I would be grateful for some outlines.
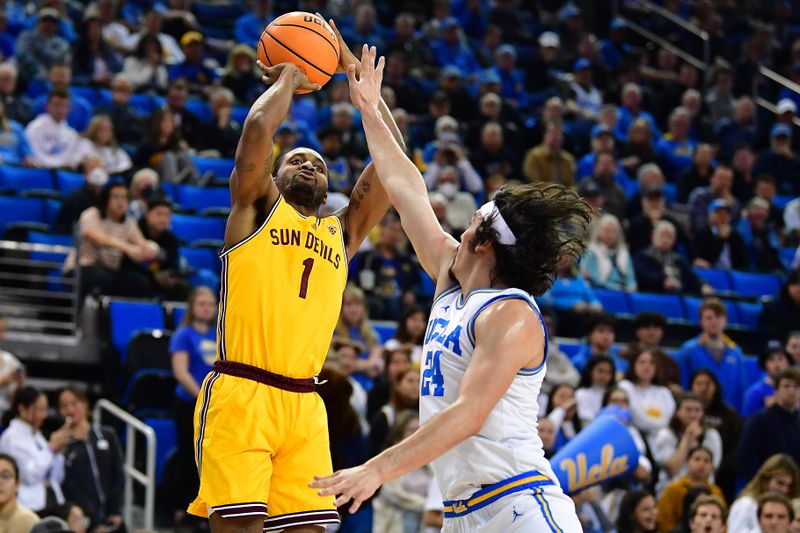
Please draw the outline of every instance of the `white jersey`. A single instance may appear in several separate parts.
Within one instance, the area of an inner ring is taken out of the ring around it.
[[[532,471],[537,471],[557,484],[557,480],[544,454],[543,445],[537,431],[538,405],[537,400],[546,370],[546,345],[544,362],[537,368],[521,368],[507,391],[491,412],[479,433],[462,442],[434,461],[432,465],[439,488],[445,500],[458,500],[468,497],[483,487]],[[421,364],[420,421],[424,423],[455,401],[465,372],[473,354],[475,343],[474,323],[477,316],[491,304],[504,299],[522,299],[529,304],[545,328],[538,306],[530,294],[518,289],[481,289],[473,291],[465,298],[459,286],[455,286],[442,292],[434,301],[426,333]]]

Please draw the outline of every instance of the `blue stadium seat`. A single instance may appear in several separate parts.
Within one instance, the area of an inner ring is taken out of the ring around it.
[[[30,168],[6,166],[0,166],[0,189],[7,190],[12,190],[17,193],[28,190],[37,189],[53,190],[53,185],[52,172],[48,169]]]
[[[80,173],[61,170],[56,170],[56,181],[57,189],[64,197],[73,191],[80,188],[84,185],[84,176]]]
[[[174,326],[176,329],[183,319],[183,318],[186,313],[186,307],[184,306],[174,307],[172,314],[172,318]]]
[[[763,378],[764,372],[760,367],[758,363],[758,358],[750,356],[745,356],[743,359],[745,370],[745,390],[753,384]]]
[[[209,171],[211,171],[215,178],[228,179],[234,167],[234,161],[231,159],[225,159],[207,158],[195,156],[190,157],[197,167],[200,174],[202,175]]]
[[[127,346],[136,331],[143,329],[165,329],[163,309],[155,302],[140,301],[111,301],[109,307],[112,346],[120,355],[123,364],[126,359]]]
[[[763,311],[763,306],[761,303],[741,302],[736,302],[737,306],[739,320],[738,323],[743,326],[753,329],[758,328],[760,317]]]
[[[618,291],[599,288],[593,288],[592,290],[603,306],[604,311],[613,314],[631,314],[631,307],[626,293],[622,291]]]
[[[204,247],[195,248],[189,247],[180,247],[179,252],[181,259],[185,260],[186,264],[191,267],[197,269],[207,269],[218,273],[220,270],[220,262],[217,255],[212,249]]]
[[[703,302],[703,298],[690,296],[684,296],[683,300],[686,318],[689,322],[699,323],[700,319],[700,308]],[[728,315],[728,324],[741,324],[741,319],[740,314],[735,302],[730,300],[722,300],[726,307]]]
[[[9,224],[17,222],[28,222],[45,223],[43,204],[40,198],[4,197],[0,195],[0,236],[2,236]]]
[[[632,313],[636,314],[647,311],[660,313],[669,319],[684,319],[685,317],[681,297],[677,295],[665,294],[631,293],[629,295]]]
[[[213,118],[213,113],[208,103],[202,100],[195,100],[188,100],[185,105],[185,109],[199,118],[201,122],[210,122]]]
[[[70,247],[74,246],[74,240],[73,235],[51,234],[32,231],[28,233],[28,242],[35,244],[42,244],[66,246]],[[54,252],[31,252],[29,256],[30,260],[44,261],[63,262],[67,254]]]
[[[231,208],[230,192],[227,187],[201,187],[189,185],[179,185],[176,189],[177,203],[186,209],[193,209],[198,213],[207,208]]]
[[[420,295],[426,298],[431,298],[435,293],[436,285],[432,278],[423,270],[420,270],[420,281],[421,279]]]
[[[667,204],[672,204],[677,202],[678,197],[678,193],[676,184],[670,183],[664,183],[663,193],[666,200]]]
[[[776,275],[751,273],[732,271],[731,275],[733,291],[742,296],[759,297],[768,297],[777,295],[779,291],[781,284],[780,278]]]
[[[148,116],[152,114],[160,105],[161,101],[149,94],[137,93],[132,95],[129,104],[135,111],[143,115]]]
[[[231,120],[237,122],[241,125],[243,124],[249,112],[249,107],[243,106],[236,106],[232,108],[231,116]]]
[[[221,241],[224,239],[225,219],[220,217],[206,217],[177,214],[172,215],[172,230],[178,238],[186,242],[190,243],[201,240],[217,240]]]
[[[310,97],[302,97],[298,98],[295,98],[289,115],[296,121],[304,123],[307,128],[315,132],[319,123],[319,109],[318,109],[314,99]]]
[[[172,418],[145,418],[144,422],[153,429],[156,435],[156,482],[160,485],[163,475],[164,467],[170,454],[177,448],[177,434],[175,422]]]
[[[57,199],[49,198],[42,199],[42,203],[44,222],[50,226],[54,226],[59,212],[62,206],[62,201]]]
[[[581,349],[584,345],[581,343],[559,343],[559,349],[572,360],[575,356]]]
[[[779,210],[783,210],[789,202],[790,202],[796,197],[789,195],[776,195],[772,201],[772,205]]]
[[[726,292],[732,290],[731,280],[728,271],[717,269],[705,269],[696,267],[692,269],[701,281],[706,283],[712,287],[718,292],[722,291]]]
[[[389,321],[374,321],[369,324],[375,329],[375,330],[379,338],[378,342],[382,344],[394,337],[397,329],[397,323]]]

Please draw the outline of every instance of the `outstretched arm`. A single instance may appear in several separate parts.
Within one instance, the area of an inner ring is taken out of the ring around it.
[[[433,279],[437,279],[441,271],[448,263],[458,243],[450,235],[443,231],[434,214],[429,202],[426,187],[421,174],[392,135],[390,129],[382,119],[380,111],[381,99],[380,91],[384,61],[383,57],[375,64],[376,48],[369,49],[365,44],[361,55],[360,72],[352,64],[347,71],[352,102],[360,111],[369,148],[378,176],[390,200],[400,215],[404,229],[412,243],[423,267]]]
[[[277,201],[279,193],[271,177],[273,138],[278,126],[285,118],[290,108],[292,97],[297,89],[304,88],[315,90],[319,88],[319,84],[311,84],[295,65],[285,63],[268,68],[259,62],[259,66],[264,73],[262,80],[271,85],[253,104],[244,123],[241,137],[235,154],[235,165],[230,178],[230,187],[232,208],[225,237],[226,248],[239,242],[255,231],[254,222],[254,204],[257,199],[265,197],[268,210]]]
[[[538,367],[543,360],[544,334],[538,319],[525,301],[515,299],[498,302],[481,313],[475,321],[476,347],[464,375],[456,401],[426,422],[411,436],[358,467],[339,471],[325,478],[316,478],[309,486],[321,489],[319,495],[339,495],[335,505],[340,506],[353,499],[350,513],[356,512],[361,503],[371,496],[384,481],[397,477],[431,462],[461,442],[479,432],[493,409],[506,392],[522,367]],[[532,357],[532,351],[540,355]]]

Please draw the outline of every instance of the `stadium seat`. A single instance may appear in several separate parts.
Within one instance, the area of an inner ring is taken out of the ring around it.
[[[231,159],[220,159],[194,156],[190,158],[195,164],[200,174],[203,175],[209,170],[215,178],[228,179],[234,167],[234,161]]]
[[[780,258],[782,263],[787,269],[791,269],[794,259],[797,255],[800,250],[800,248],[790,247],[783,247],[780,252]]]
[[[213,119],[213,113],[208,103],[203,100],[188,100],[185,105],[185,109],[199,118],[201,122],[207,123]]]
[[[180,307],[180,306],[174,308],[172,312],[172,318],[174,326],[176,329],[181,323],[186,313],[186,306]]]
[[[144,419],[144,423],[151,427],[154,431],[156,435],[156,462],[155,466],[156,470],[156,483],[160,484],[163,477],[164,468],[170,455],[177,447],[177,434],[175,422],[172,418],[155,418],[149,417]]]
[[[424,271],[420,269],[420,296],[427,298],[432,298],[435,293],[436,284],[430,276]]]
[[[155,369],[144,369],[135,373],[131,378],[123,397],[123,404],[130,413],[139,418],[143,418],[147,416],[172,417],[176,383],[171,370]]]
[[[56,180],[57,190],[64,196],[65,196],[77,189],[81,188],[84,184],[84,176],[80,173],[61,170],[56,170]]]
[[[604,311],[613,314],[631,314],[631,307],[626,293],[622,291],[618,291],[599,288],[593,288],[594,295],[599,299],[603,306]]]
[[[759,322],[763,309],[763,305],[760,303],[740,302],[736,302],[739,318],[738,323],[743,326],[753,329],[757,328],[759,326]]]
[[[0,235],[3,235],[8,225],[13,223],[26,222],[45,223],[42,200],[35,198],[5,197],[0,195]]]
[[[123,363],[125,362],[128,344],[137,331],[145,329],[165,329],[164,315],[160,306],[156,302],[112,300],[109,305],[109,313],[112,345],[119,354]]]
[[[129,104],[133,110],[144,116],[150,116],[159,106],[161,102],[149,94],[135,93],[131,97]]]
[[[739,272],[731,271],[732,287],[734,292],[742,296],[755,297],[772,297],[778,294],[781,284],[780,278],[776,275]]]
[[[218,273],[220,270],[220,262],[217,255],[212,249],[206,248],[180,247],[179,254],[182,260],[190,267],[197,269],[205,269]]]
[[[379,337],[378,342],[382,344],[393,338],[396,332],[397,328],[397,323],[390,321],[371,321],[370,324],[375,330]]]
[[[668,205],[675,203],[678,199],[678,193],[676,184],[670,183],[664,183],[663,193],[665,198]]]
[[[732,290],[731,282],[728,271],[717,269],[706,269],[696,267],[692,269],[701,281],[713,287],[716,292],[727,292]]]
[[[10,190],[18,193],[29,190],[40,189],[53,190],[52,170],[46,169],[5,166],[0,166],[0,190]]]
[[[581,349],[584,345],[580,343],[570,342],[560,342],[558,346],[560,350],[572,360],[575,356]]]
[[[62,206],[62,200],[50,198],[45,198],[41,200],[42,202],[43,214],[45,223],[52,227],[55,225],[58,214]]]
[[[681,299],[679,295],[664,294],[630,293],[629,296],[632,314],[636,314],[647,311],[660,313],[669,319],[684,319],[685,315]]]
[[[28,241],[33,244],[41,244],[67,246],[70,247],[74,246],[74,239],[72,235],[54,234],[32,231],[28,233]],[[63,262],[67,253],[53,252],[34,252],[29,253],[29,259],[39,261]]]
[[[765,372],[760,368],[757,357],[746,356],[743,359],[745,371],[745,390],[753,384],[763,378]]]
[[[201,187],[189,185],[180,185],[176,187],[177,202],[183,209],[191,209],[199,213],[205,209],[210,208],[231,208],[230,192],[227,187]]]
[[[776,195],[772,200],[772,204],[776,209],[783,210],[790,201],[797,197],[789,195]]]
[[[232,108],[231,116],[231,120],[240,124],[243,124],[249,112],[249,108],[244,106],[236,106]]]
[[[137,371],[145,369],[158,369],[171,370],[171,360],[169,348],[172,333],[158,329],[154,330],[138,330],[133,336],[127,347],[127,370],[129,375],[133,375]]]
[[[179,239],[185,242],[190,243],[203,240],[216,240],[221,241],[224,239],[225,219],[217,217],[206,217],[177,214],[172,215],[172,230]]]

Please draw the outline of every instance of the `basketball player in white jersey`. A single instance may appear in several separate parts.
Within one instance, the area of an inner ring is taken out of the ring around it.
[[[338,494],[337,506],[353,500],[352,513],[386,481],[431,462],[444,500],[444,532],[538,532],[576,533],[582,531],[572,500],[563,493],[547,459],[535,425],[538,414],[537,398],[546,369],[547,337],[541,315],[532,295],[539,295],[550,287],[559,258],[566,254],[575,255],[582,253],[592,209],[573,192],[558,185],[520,185],[503,187],[492,201],[479,208],[461,239],[461,246],[443,231],[431,210],[422,176],[395,141],[377,113],[384,60],[375,65],[376,51],[364,47],[359,73],[348,69],[351,99],[361,112],[370,151],[379,177],[426,271],[438,282],[423,349],[420,400],[421,427],[412,436],[360,466],[311,482],[324,495]]]

